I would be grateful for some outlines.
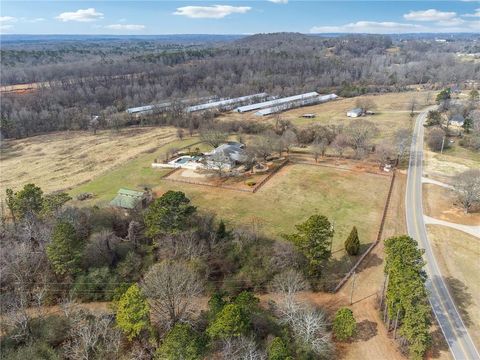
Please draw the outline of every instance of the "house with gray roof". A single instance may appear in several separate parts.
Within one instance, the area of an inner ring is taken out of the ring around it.
[[[451,125],[458,126],[460,127],[464,125],[464,123],[465,119],[464,119],[463,115],[459,114],[454,114],[450,119],[449,124]]]

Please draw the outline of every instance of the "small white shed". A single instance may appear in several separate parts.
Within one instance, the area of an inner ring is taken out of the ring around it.
[[[353,117],[353,118],[362,116],[363,114],[363,109],[361,108],[355,108],[347,112],[347,117]]]

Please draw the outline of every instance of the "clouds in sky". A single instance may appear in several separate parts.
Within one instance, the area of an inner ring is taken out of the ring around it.
[[[220,19],[235,13],[242,14],[246,13],[252,9],[248,6],[241,6],[219,5],[214,5],[212,6],[186,6],[177,8],[173,14],[197,19],[201,18]]]
[[[273,3],[280,4],[287,4],[288,2],[288,0],[267,0]]]
[[[0,16],[0,31],[2,31],[9,30],[13,28],[13,23],[17,22],[17,20],[15,17],[9,16]]]
[[[412,32],[422,32],[426,28],[420,25],[404,23],[392,22],[359,21],[338,26],[315,26],[311,28],[310,32],[315,33],[383,33],[381,34]]]
[[[104,18],[104,14],[98,11],[94,8],[90,8],[86,9],[80,9],[76,11],[72,12],[65,12],[58,15],[55,19],[65,22],[71,21],[82,22],[90,22],[102,19]]]
[[[429,10],[417,11],[411,11],[403,16],[406,20],[415,21],[441,21],[450,20],[456,17],[456,12],[445,12],[439,11],[435,9],[427,9]]]
[[[119,31],[140,31],[145,29],[146,27],[145,25],[137,24],[111,24],[104,27],[107,29]]]

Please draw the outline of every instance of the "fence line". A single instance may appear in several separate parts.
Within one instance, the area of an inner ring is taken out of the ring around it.
[[[269,180],[281,169],[289,162],[289,159],[288,158],[285,160],[277,167],[265,178],[262,180],[254,187],[252,192],[255,193]]]
[[[332,291],[334,293],[338,292],[353,274],[361,264],[366,257],[380,241],[382,236],[387,214],[392,192],[393,192],[393,188],[396,175],[396,170],[393,170],[393,173],[391,179],[390,187],[387,196],[381,222],[380,225],[376,240],[372,243],[368,249],[364,252],[352,268],[343,278]]]
[[[288,159],[284,160],[279,166],[274,169],[263,179],[260,182],[250,189],[244,189],[226,185],[217,185],[194,181],[190,180],[178,179],[173,179],[167,178],[172,174],[177,171],[182,169],[181,167],[173,169],[173,170],[168,172],[161,177],[164,180],[175,182],[191,184],[195,185],[226,189],[235,191],[251,193],[255,193],[269,180],[282,168],[288,163]]]

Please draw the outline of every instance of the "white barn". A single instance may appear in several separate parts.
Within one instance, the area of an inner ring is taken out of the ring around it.
[[[362,116],[364,112],[362,108],[355,108],[347,112],[347,117],[352,117],[354,118]]]

